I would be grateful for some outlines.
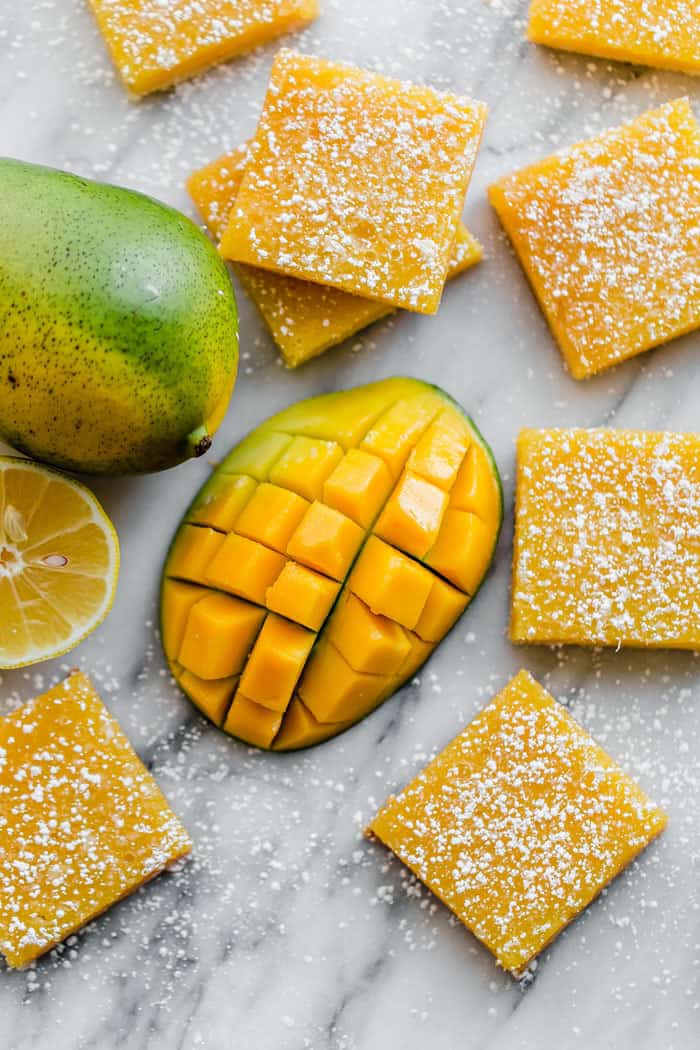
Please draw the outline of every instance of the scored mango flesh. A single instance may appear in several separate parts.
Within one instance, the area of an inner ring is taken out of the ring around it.
[[[515,249],[572,375],[579,380],[700,327],[700,269],[698,265],[698,229],[700,225],[700,129],[687,100],[682,98],[641,115],[636,120],[499,180],[489,188],[489,197]]]
[[[304,27],[319,14],[318,0],[197,0],[196,5],[189,0],[104,0],[89,0],[101,31],[122,80],[132,93],[141,95],[166,88],[213,65],[250,50],[283,34]]]
[[[472,422],[445,393],[420,381],[396,378],[298,403],[268,420],[236,446],[196,498],[175,537],[165,565],[162,595],[162,639],[169,664],[182,689],[215,724],[254,746],[284,751],[324,741],[365,716],[413,676],[469,604],[491,562],[503,517],[500,483],[490,452]]]
[[[648,799],[641,789],[561,706],[524,670],[396,797],[391,797],[366,830],[393,851],[456,915],[489,948],[505,969],[517,975],[666,826],[666,815]]]
[[[73,671],[66,680],[0,720],[0,948],[10,966],[22,968],[191,850],[188,834],[85,675]]]
[[[235,272],[268,328],[288,368],[295,368],[344,341],[371,324],[393,314],[393,306],[339,290],[243,264],[234,264]],[[192,175],[187,184],[188,191],[211,234],[218,241],[226,228],[248,159],[248,147],[241,146],[212,162]],[[446,277],[451,279],[482,260],[482,247],[460,221]]]
[[[700,73],[700,24],[697,0],[531,0],[527,37],[533,42],[580,53],[695,74]]]
[[[347,65],[304,56],[283,48],[276,57],[264,106],[250,149],[250,157],[219,249],[224,257],[422,313],[437,312],[485,120],[486,107],[480,102],[397,81]]]

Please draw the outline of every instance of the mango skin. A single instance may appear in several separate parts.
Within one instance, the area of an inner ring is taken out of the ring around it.
[[[202,232],[181,213],[143,194],[34,165],[0,157],[0,436],[14,447],[38,459],[66,468],[91,473],[140,473],[161,470],[206,451],[226,411],[235,382],[238,356],[238,321],[235,297],[225,265]]]

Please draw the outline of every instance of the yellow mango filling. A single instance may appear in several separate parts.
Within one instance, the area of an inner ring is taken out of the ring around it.
[[[665,828],[666,815],[565,710],[526,672],[522,672],[399,794],[388,801],[366,830],[394,852],[453,912],[495,956],[501,966],[517,975]]]
[[[700,546],[698,542],[698,508],[700,504],[700,435],[595,429],[591,430],[524,430],[519,437],[516,497],[516,521],[510,638],[517,642],[689,649],[700,649]]]
[[[501,179],[490,188],[489,197],[517,253],[572,375],[579,380],[700,327],[700,272],[697,259],[697,231],[700,225],[700,129],[685,98],[643,114],[635,121]]]
[[[371,324],[394,313],[392,306],[343,291],[243,264],[233,264],[238,278],[259,312],[280,352],[287,367],[294,368],[339,344]],[[190,196],[211,233],[218,242],[227,226],[248,158],[247,148],[243,146],[226,154],[192,175],[186,183]],[[483,254],[481,246],[460,221],[451,253],[447,275],[449,281],[480,261]]]
[[[367,714],[415,674],[467,606],[492,558],[501,522],[501,494],[497,473],[479,433],[443,392],[415,380],[393,379],[296,404],[264,423],[233,450],[193,502],[174,541],[166,564],[162,595],[162,635],[169,664],[181,687],[216,725],[255,746],[284,751],[330,738]],[[471,511],[450,510],[460,479]],[[476,485],[474,464],[482,466]],[[455,514],[459,528],[448,521]]]
[[[485,119],[484,104],[390,79],[346,65],[304,56],[283,48],[276,57],[263,110],[220,248],[225,258],[422,313],[435,313],[439,304]]]
[[[694,74],[700,73],[700,21],[697,8],[691,0],[531,0],[527,37],[533,42],[580,53]]]
[[[167,4],[154,0],[89,0],[119,75],[129,90],[140,95],[160,90],[267,42],[283,34],[304,27],[318,16],[318,0],[197,0],[196,5],[187,0],[168,0]]]
[[[191,840],[152,778],[84,675],[74,671],[64,682],[0,720],[0,823],[2,830],[0,857],[0,948],[10,966],[22,968],[190,851]]]

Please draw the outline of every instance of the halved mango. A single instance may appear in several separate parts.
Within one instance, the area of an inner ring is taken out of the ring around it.
[[[443,391],[413,379],[393,379],[301,402],[270,418],[235,448],[195,500],[175,538],[165,568],[162,596],[163,639],[171,671],[199,708],[226,731],[257,747],[285,750],[309,746],[336,735],[366,715],[413,676],[471,601],[493,556],[502,518],[501,484],[489,450],[472,422]]]

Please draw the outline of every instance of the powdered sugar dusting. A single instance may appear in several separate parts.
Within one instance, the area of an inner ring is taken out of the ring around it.
[[[28,703],[0,723],[0,947],[11,965],[25,965],[190,850],[188,835],[83,674],[75,673],[48,693]]]
[[[530,10],[529,36],[534,41],[576,51],[690,72],[700,72],[700,22],[696,0],[533,0]]]
[[[286,32],[311,22],[318,12],[317,0],[89,0],[120,74],[127,85],[138,94],[162,88]]]
[[[470,100],[395,81],[350,67],[281,50],[273,67],[269,89],[229,228],[223,236],[221,249],[224,256],[421,312],[433,313],[439,304],[464,198],[476,157],[485,116],[485,106]]]
[[[570,369],[576,379],[586,376],[700,326],[700,259],[697,248],[700,231],[700,131],[686,100],[681,100],[645,114],[632,123],[501,180],[491,188],[491,200],[516,248]]]
[[[519,440],[516,533],[514,570],[512,636],[517,641],[690,648],[700,648],[700,435],[603,430],[524,431]]]
[[[665,826],[665,817],[571,717],[524,671],[397,797],[390,800],[369,827],[387,845],[489,946],[506,968],[518,972]]]

